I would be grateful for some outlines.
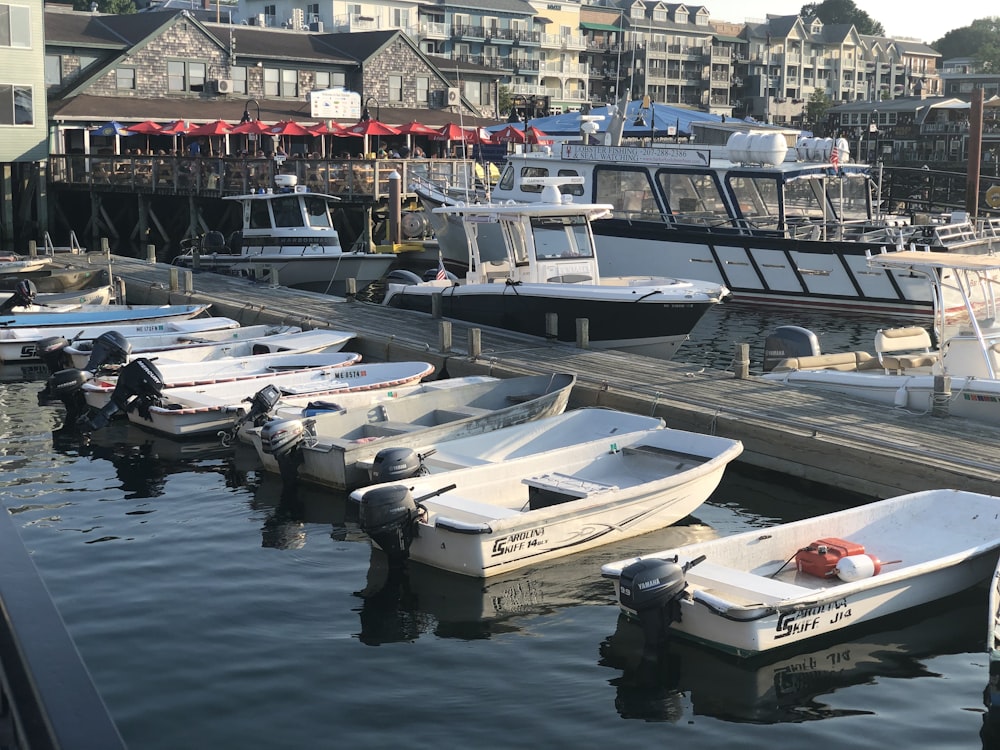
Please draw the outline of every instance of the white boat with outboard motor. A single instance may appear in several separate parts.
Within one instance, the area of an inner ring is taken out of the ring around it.
[[[611,580],[622,612],[641,621],[647,639],[652,646],[675,634],[744,657],[803,642],[957,593],[988,579],[1000,555],[1000,497],[949,489],[912,493],[790,523],[780,524],[603,565],[602,576]]]
[[[669,429],[661,425],[584,442],[582,434],[576,443],[524,456],[371,486],[351,493],[351,500],[359,504],[360,527],[398,564],[407,559],[462,574],[484,578],[651,532],[682,520],[705,502],[718,485],[728,464],[740,456],[743,444],[736,440]],[[486,434],[502,446],[504,431]],[[547,419],[532,424],[544,429]]]
[[[503,174],[491,193],[494,201],[538,202],[546,199],[524,176],[576,175],[582,182],[561,187],[578,200],[612,204],[609,217],[593,225],[601,273],[610,276],[643,274],[701,279],[728,287],[736,301],[819,309],[929,315],[933,304],[925,287],[890,269],[871,269],[865,255],[884,248],[926,244],[936,251],[984,253],[1000,247],[1000,219],[972,222],[963,211],[944,218],[926,215],[913,218],[881,213],[878,172],[865,164],[851,163],[847,144],[823,138],[805,138],[789,143],[789,135],[761,129],[731,134],[728,145],[666,144],[652,148],[566,144],[553,152],[509,153]],[[462,236],[450,230],[443,239]],[[830,163],[835,148],[839,161]]]
[[[86,327],[98,325],[151,323],[159,321],[184,320],[194,317],[208,310],[211,305],[205,304],[179,305],[84,305],[66,312],[48,312],[43,308],[36,312],[21,312],[0,316],[0,328],[10,329],[19,328]]]
[[[648,276],[604,277],[600,275],[591,222],[610,213],[611,205],[566,203],[560,200],[557,187],[565,178],[538,178],[547,199],[534,204],[492,203],[445,206],[434,210],[461,218],[469,244],[469,271],[457,283],[443,274],[428,282],[407,271],[391,272],[382,304],[395,308],[431,314],[435,298],[440,298],[441,316],[571,343],[578,340],[578,319],[587,319],[589,346],[669,359],[708,310],[729,295],[725,286],[679,278],[656,278]]]
[[[823,354],[815,334],[799,326],[778,327],[765,341],[764,379],[795,387],[835,393],[920,413],[946,414],[1000,426],[1000,306],[997,295],[1000,284],[1000,257],[924,251],[895,251],[871,255],[872,267],[891,269],[896,276],[906,275],[927,285],[934,302],[933,334],[924,327],[911,326],[881,329],[875,334],[874,353],[855,351]]]
[[[134,423],[169,436],[180,437],[225,431],[231,441],[239,427],[264,419],[276,402],[284,395],[328,398],[334,394],[388,389],[417,382],[431,376],[435,370],[434,365],[423,362],[392,362],[317,368],[276,373],[261,377],[185,387],[168,388],[153,361],[140,357],[121,369],[114,390],[99,389],[86,382],[82,389],[91,412],[80,420],[82,430],[93,431],[100,429],[121,412]]]
[[[383,276],[396,259],[394,254],[349,250],[343,248],[330,211],[330,204],[341,200],[335,196],[311,192],[304,186],[298,185],[296,175],[275,175],[276,187],[266,192],[223,197],[242,204],[242,228],[227,240],[219,231],[210,231],[204,237],[189,244],[173,262],[177,265],[274,281],[280,285],[341,296],[345,294],[347,279],[356,279],[358,290]]]
[[[246,439],[254,446],[265,470],[280,472],[287,483],[303,480],[340,489],[351,489],[368,483],[370,462],[407,464],[407,457],[431,444],[483,433],[563,413],[576,378],[573,374],[556,373],[551,375],[531,375],[434,390],[338,411],[327,412],[303,419],[275,419],[244,432]]]
[[[64,318],[54,318],[54,322],[46,325],[46,320],[39,319],[39,326],[17,325],[10,327],[3,327],[4,318],[0,318],[0,362],[7,364],[47,359],[50,354],[54,356],[50,367],[53,371],[67,367],[62,351],[69,342],[96,338],[110,331],[116,331],[126,336],[165,332],[194,332],[217,329],[221,325],[238,325],[237,321],[226,318],[209,317],[195,318],[208,309],[210,305],[172,305],[165,308],[161,317],[96,324],[75,321],[72,313],[67,313]]]
[[[289,354],[339,350],[354,338],[355,333],[325,329],[304,330],[296,326],[272,326],[263,325],[192,335],[166,335],[145,337],[121,337],[111,344],[123,350],[114,359],[113,364],[120,364],[142,356],[156,359],[158,364],[182,362],[194,363],[271,354]],[[105,364],[98,350],[98,339],[67,347],[66,352],[69,356],[73,367],[95,371]]]

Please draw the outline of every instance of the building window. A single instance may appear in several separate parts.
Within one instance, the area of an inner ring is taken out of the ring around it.
[[[273,27],[276,23],[276,5],[264,5],[264,25]]]
[[[0,84],[0,125],[34,125],[33,102],[33,94],[31,86]]]
[[[167,65],[168,79],[168,90],[178,92],[186,90],[186,67],[184,62],[178,61],[168,61]]]
[[[293,69],[291,70],[281,70],[281,91],[280,96],[284,98],[296,98],[298,95],[298,71]]]
[[[45,84],[48,86],[53,86],[61,84],[62,80],[62,58],[57,55],[45,55]]]
[[[310,23],[314,20],[319,20],[320,7],[318,3],[312,4],[307,4],[306,9],[306,13],[307,19]]]
[[[206,75],[207,68],[206,63],[178,61],[167,61],[168,91],[175,92],[186,92],[199,93],[205,91]]]
[[[398,103],[403,101],[403,77],[400,75],[388,75],[388,98],[389,102]]]
[[[6,47],[31,48],[30,9],[26,6],[0,4],[0,46]]]
[[[392,25],[396,28],[402,29],[404,30],[408,28],[409,20],[409,9],[394,8],[391,9],[392,19]]]
[[[134,68],[116,68],[116,88],[120,90],[134,90],[136,87],[136,72]]]
[[[280,69],[265,68],[263,72],[263,88],[265,97],[277,97],[279,94],[280,80]]]
[[[314,81],[313,90],[324,90],[330,88],[330,73],[327,71],[316,71],[314,74]]]
[[[415,81],[416,87],[416,100],[418,104],[426,104],[429,100],[429,79],[426,77],[417,77]]]
[[[333,88],[346,88],[346,74],[342,72],[335,72],[331,74],[330,87]]]
[[[239,66],[230,68],[230,77],[233,82],[233,92],[236,94],[247,94],[247,68],[245,67]]]

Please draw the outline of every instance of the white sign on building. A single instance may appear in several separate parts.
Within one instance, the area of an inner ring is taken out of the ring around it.
[[[335,120],[345,122],[357,122],[361,116],[361,99],[360,94],[345,89],[335,88],[337,89],[316,90],[309,93],[309,99],[312,119],[321,120]]]

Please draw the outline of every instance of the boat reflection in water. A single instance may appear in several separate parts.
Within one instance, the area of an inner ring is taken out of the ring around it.
[[[529,567],[485,579],[456,574],[435,567],[409,562],[401,566],[392,566],[381,550],[373,546],[366,586],[355,594],[363,601],[359,612],[361,623],[360,641],[370,645],[414,640],[425,633],[444,638],[486,639],[502,633],[517,632],[531,625],[525,618],[576,605],[609,603],[608,593],[597,573],[601,565],[614,559],[614,555],[644,548],[647,544],[665,542],[683,544],[715,537],[715,530],[690,517],[688,522],[616,544],[581,553],[535,567]]]
[[[600,643],[600,664],[622,672],[610,682],[617,687],[616,707],[622,718],[675,722],[685,718],[685,712],[733,722],[765,724],[812,721],[870,712],[854,709],[842,709],[818,699],[844,688],[875,682],[881,678],[906,679],[935,676],[922,661],[939,655],[981,651],[985,598],[982,586],[966,592],[850,631],[849,640],[821,639],[783,653],[741,660],[677,637],[658,650],[645,644],[640,625],[620,615],[615,633]]]

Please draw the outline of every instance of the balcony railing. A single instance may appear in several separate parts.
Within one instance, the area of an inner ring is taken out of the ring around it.
[[[450,37],[450,24],[433,22],[421,22],[418,27],[418,33],[421,38],[428,39],[446,39]]]

